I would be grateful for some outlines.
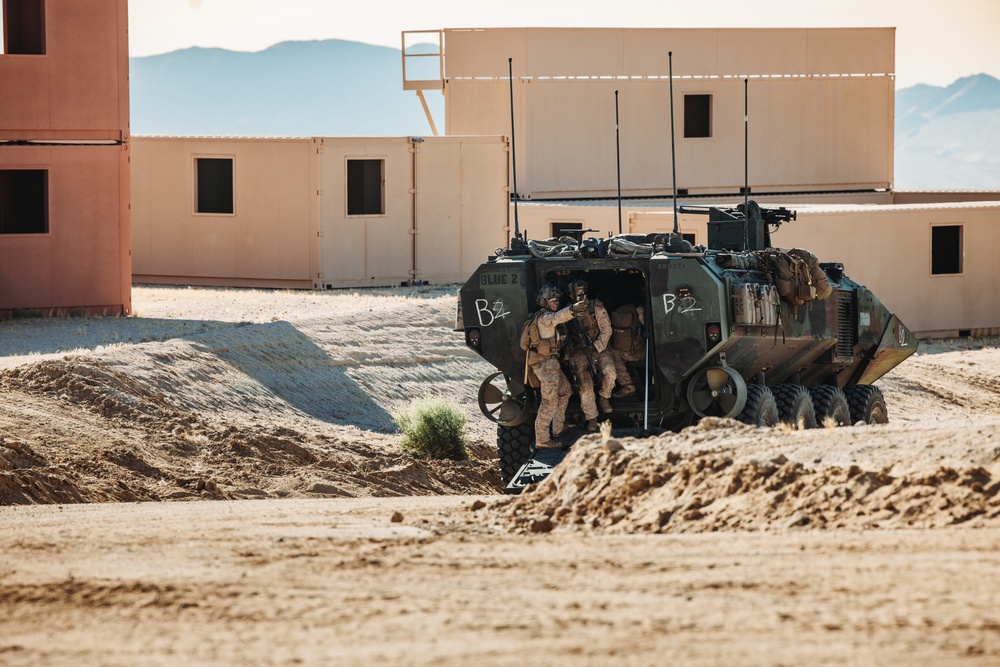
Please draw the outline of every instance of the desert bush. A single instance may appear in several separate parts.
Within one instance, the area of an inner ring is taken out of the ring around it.
[[[469,459],[463,430],[466,419],[464,413],[454,404],[443,398],[437,397],[424,397],[413,401],[407,406],[398,409],[391,415],[403,434],[400,446],[418,458],[465,460]]]

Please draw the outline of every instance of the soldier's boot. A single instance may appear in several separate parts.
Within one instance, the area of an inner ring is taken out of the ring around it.
[[[586,421],[586,432],[597,432],[599,429],[596,418]]]
[[[608,398],[601,396],[598,402],[600,411],[605,414],[609,414],[613,411],[612,407]]]
[[[634,385],[626,385],[614,390],[612,393],[612,397],[617,398],[622,398],[630,396],[635,394],[636,390]]]
[[[562,446],[560,444],[548,439],[536,441],[535,446],[536,449],[547,449],[558,448]]]

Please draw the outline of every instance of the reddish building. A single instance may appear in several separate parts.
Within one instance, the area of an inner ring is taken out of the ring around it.
[[[0,315],[14,312],[124,314],[131,313],[131,290],[127,0],[2,0],[3,43],[0,61]]]

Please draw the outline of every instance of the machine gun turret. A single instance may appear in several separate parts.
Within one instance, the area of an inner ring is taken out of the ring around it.
[[[727,208],[696,206],[682,206],[677,210],[681,213],[708,215],[708,249],[737,251],[744,250],[763,250],[771,246],[770,232],[778,229],[783,222],[788,222],[796,219],[796,212],[785,208],[762,208],[752,199],[733,208]]]

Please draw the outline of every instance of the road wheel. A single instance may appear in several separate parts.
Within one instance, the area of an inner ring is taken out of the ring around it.
[[[852,424],[849,404],[843,390],[838,387],[829,385],[822,385],[809,389],[813,401],[816,419],[821,427],[827,419],[832,419],[836,426],[843,426]]]
[[[767,386],[756,384],[749,384],[747,388],[747,399],[744,409],[737,418],[740,422],[756,426],[773,426],[778,423],[779,417],[774,395]]]
[[[497,444],[499,467],[503,486],[507,485],[529,457],[531,452],[531,446],[534,441],[534,418],[512,427],[498,425],[497,432]]]
[[[782,421],[791,425],[795,428],[812,428],[816,428],[816,416],[813,402],[808,389],[802,385],[796,384],[780,384],[771,387],[777,406],[779,417]]]
[[[887,410],[885,400],[880,388],[872,385],[854,385],[845,388],[844,392],[848,401],[852,423],[862,422],[870,425],[875,424],[883,424],[888,422]]]

